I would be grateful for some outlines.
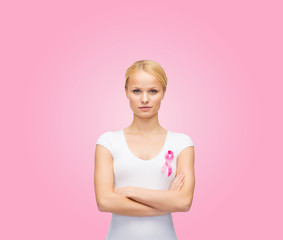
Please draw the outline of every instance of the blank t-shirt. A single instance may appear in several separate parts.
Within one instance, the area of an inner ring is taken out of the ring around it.
[[[165,142],[162,149],[158,155],[148,160],[144,160],[139,158],[132,153],[127,144],[123,129],[118,131],[109,131],[100,135],[96,143],[101,145],[108,149],[112,155],[113,159],[114,184],[114,188],[118,187],[133,186],[157,190],[168,190],[172,181],[176,175],[176,165],[178,156],[182,150],[190,146],[195,146],[192,140],[187,134],[168,131]],[[109,228],[107,233],[106,240],[171,240],[177,240],[171,213],[160,216],[147,216],[139,217],[119,215],[112,213],[112,216]],[[168,166],[163,173],[161,170],[166,161],[165,156],[167,153],[173,154],[173,159],[171,163],[172,170],[172,174],[168,177]]]

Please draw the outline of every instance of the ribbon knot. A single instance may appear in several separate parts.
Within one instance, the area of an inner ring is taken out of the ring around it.
[[[169,150],[168,151],[165,155],[165,162],[162,168],[161,169],[161,170],[163,174],[166,169],[168,166],[168,178],[172,173],[172,168],[171,163],[174,158],[173,151]]]

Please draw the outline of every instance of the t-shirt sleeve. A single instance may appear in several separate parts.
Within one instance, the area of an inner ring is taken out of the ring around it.
[[[96,145],[98,144],[103,146],[108,149],[111,153],[113,156],[113,149],[111,141],[111,132],[106,132],[102,134],[101,134],[98,139],[96,143]]]
[[[179,148],[179,153],[181,153],[181,151],[190,146],[194,146],[194,144],[191,138],[189,138],[191,137],[183,133],[180,135]]]

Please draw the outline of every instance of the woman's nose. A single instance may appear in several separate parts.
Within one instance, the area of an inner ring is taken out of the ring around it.
[[[143,93],[142,98],[142,102],[147,102],[148,101],[148,97],[147,93]]]

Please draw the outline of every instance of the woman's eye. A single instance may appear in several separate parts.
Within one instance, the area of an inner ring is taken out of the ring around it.
[[[136,89],[132,91],[135,93],[137,93],[141,91],[137,89]],[[157,90],[150,90],[151,93],[157,93]]]

